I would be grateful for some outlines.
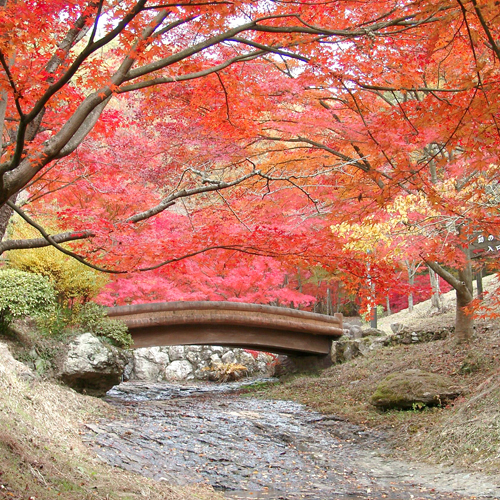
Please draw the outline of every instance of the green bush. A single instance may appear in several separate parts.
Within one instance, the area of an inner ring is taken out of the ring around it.
[[[35,316],[53,311],[56,303],[56,294],[54,288],[48,279],[39,275],[14,269],[0,269],[0,328],[4,331],[14,319],[29,316]]]
[[[127,326],[121,321],[113,319],[107,317],[104,307],[94,303],[90,302],[83,305],[75,318],[75,322],[79,325],[80,329],[87,331],[105,339],[117,347],[128,348],[132,345],[133,341],[131,336],[128,332]]]
[[[88,267],[63,253],[51,246],[39,248],[9,251],[9,266],[24,271],[46,276],[53,284],[57,293],[58,302],[64,307],[74,307],[89,301],[96,296],[109,280],[106,275]],[[39,236],[36,230],[27,224],[21,219],[14,217],[11,226],[12,238],[30,238]],[[54,233],[61,232],[56,222],[48,220],[44,224]]]
[[[71,333],[71,325],[73,324],[75,313],[70,308],[57,304],[53,310],[42,313],[36,319],[36,324],[41,333],[46,336],[55,337],[63,337]]]

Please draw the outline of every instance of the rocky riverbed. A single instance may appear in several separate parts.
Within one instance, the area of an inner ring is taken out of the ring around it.
[[[114,388],[108,395],[108,400],[119,409],[120,419],[87,423],[86,442],[106,462],[160,481],[164,480],[177,485],[205,481],[231,499],[314,499],[318,500],[351,499],[425,499],[500,498],[500,485],[494,485],[490,479],[447,469],[402,462],[391,459],[383,434],[366,430],[334,417],[315,413],[296,403],[287,401],[269,401],[238,395],[239,384],[199,384],[193,385],[129,383]]]

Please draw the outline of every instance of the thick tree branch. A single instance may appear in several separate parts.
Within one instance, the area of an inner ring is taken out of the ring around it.
[[[54,159],[59,159],[69,155],[77,148],[96,124],[105,108],[111,99],[112,95],[105,99],[91,111],[83,122],[73,134],[60,151],[54,157]]]
[[[53,237],[46,232],[43,227],[30,218],[23,210],[16,205],[10,201],[7,201],[7,205],[14,211],[30,225],[39,231],[43,238],[48,244],[53,246],[63,253],[74,258],[79,261],[87,265],[83,258],[64,248],[60,246],[58,241]],[[93,233],[85,231],[81,233],[77,232],[73,232],[74,240],[81,239],[89,237]],[[70,241],[69,239],[64,241]]]
[[[257,48],[269,53],[273,53],[277,54],[286,58],[290,58],[299,60],[305,62],[309,62],[311,59],[294,53],[282,50],[281,49],[282,46],[271,46],[255,42],[239,37],[234,37],[227,41],[235,41],[252,47]]]
[[[164,84],[180,82],[202,78],[212,74],[217,73],[226,68],[236,63],[250,60],[261,56],[266,53],[260,50],[240,55],[233,58],[229,59],[222,63],[200,71],[172,77],[168,76],[160,77],[127,85],[122,85],[116,92],[119,94],[129,92],[154,86]]]
[[[472,3],[477,16],[484,31],[490,43],[491,47],[490,46],[500,63],[500,42],[496,41],[495,40],[482,13],[482,12],[477,3],[477,0],[472,0]]]
[[[464,294],[470,294],[472,299],[472,295],[467,284],[463,281],[462,281],[444,268],[438,263],[434,261],[427,260],[426,258],[421,256],[424,261],[431,269],[448,283],[456,290]]]
[[[45,238],[34,238],[32,239],[28,239],[8,240],[0,242],[0,255],[6,251],[13,250],[30,249],[50,246],[53,244]],[[51,239],[56,243],[61,243],[83,239],[85,239],[94,236],[94,233],[90,231],[83,231],[79,232],[66,232],[55,235],[51,235]]]
[[[168,196],[160,203],[150,209],[137,214],[128,218],[125,222],[133,222],[135,223],[152,217],[162,212],[172,205],[174,205],[176,200],[192,196],[198,194],[216,191],[238,185],[250,178],[262,175],[260,171],[255,170],[230,182],[207,180],[203,181],[209,185],[207,185],[189,189],[184,189]]]

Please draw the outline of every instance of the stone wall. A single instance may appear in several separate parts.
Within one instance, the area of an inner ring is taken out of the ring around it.
[[[445,339],[453,332],[453,328],[444,327],[431,331],[426,330],[418,331],[411,330],[399,325],[391,325],[394,333],[388,335],[384,332],[380,330],[372,328],[363,328],[359,326],[348,323],[344,323],[345,329],[345,334],[337,340],[332,342],[331,357],[332,364],[338,364],[346,362],[360,356],[364,356],[373,351],[385,347],[403,344],[407,345],[435,341]]]
[[[236,349],[217,346],[162,346],[164,347],[139,348],[132,351],[128,363],[125,368],[124,375],[124,380],[137,380],[158,382],[163,381],[205,380],[209,378],[210,368],[218,365],[235,363],[243,365],[247,368],[249,376],[273,376],[275,358],[271,355],[264,353],[249,352],[243,349]]]

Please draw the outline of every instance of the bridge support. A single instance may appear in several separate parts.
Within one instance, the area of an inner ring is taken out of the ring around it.
[[[277,366],[276,375],[278,377],[300,373],[315,373],[328,368],[333,365],[330,354],[324,355],[306,355],[289,354],[278,356],[279,363]]]

